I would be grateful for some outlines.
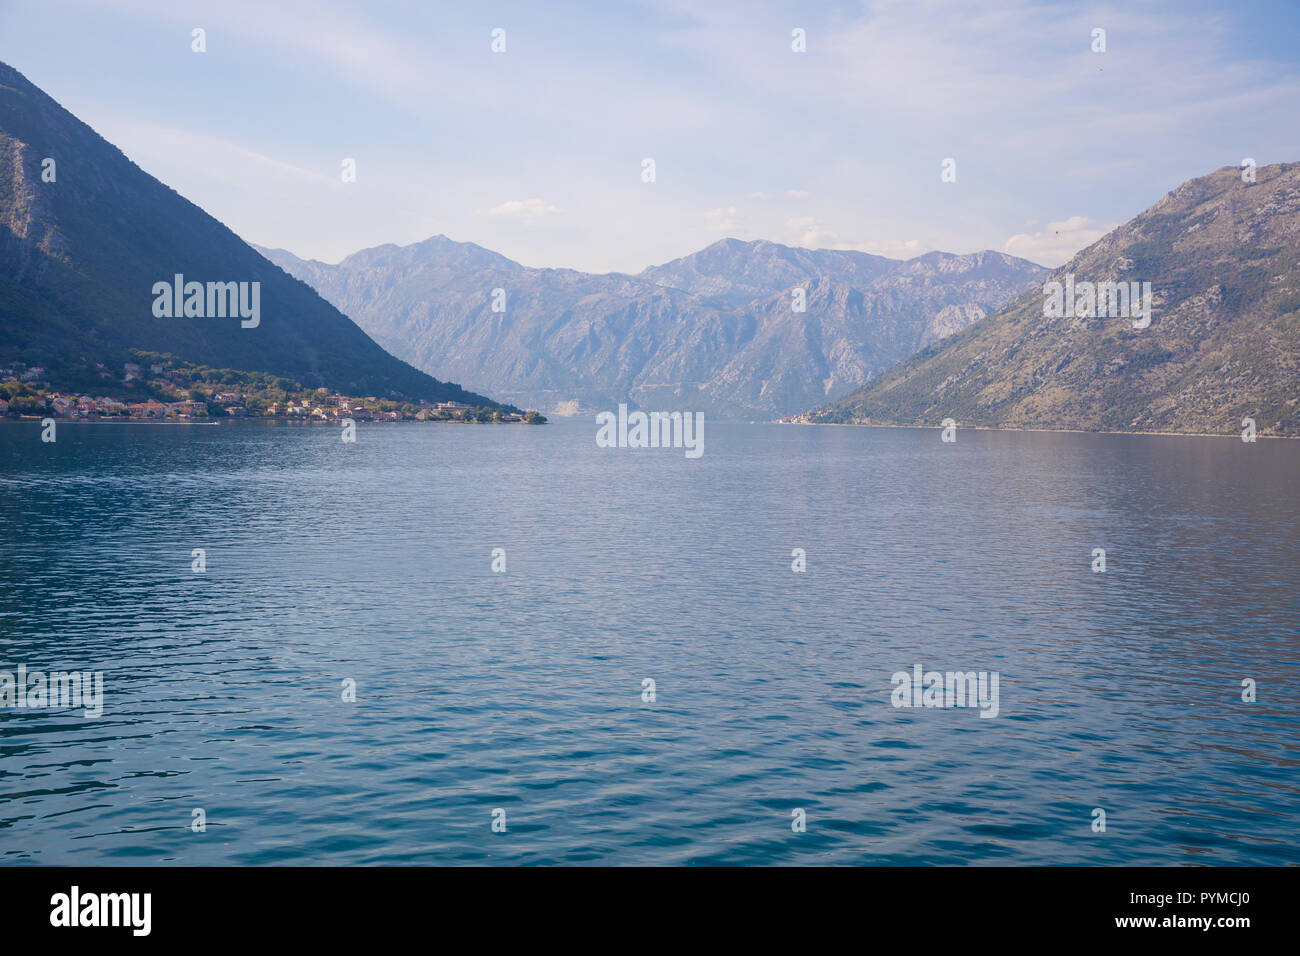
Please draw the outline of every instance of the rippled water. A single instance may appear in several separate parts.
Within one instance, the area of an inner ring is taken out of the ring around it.
[[[364,425],[350,446],[332,428],[245,423],[217,427],[60,424],[56,444],[42,444],[36,424],[0,424],[0,668],[103,670],[105,712],[0,709],[0,861],[12,864],[749,863],[1296,864],[1300,716],[1300,443],[1214,439],[961,432],[952,446],[932,431],[707,424],[705,455],[596,448],[592,422],[542,426]],[[999,671],[1001,713],[891,707],[891,674],[912,668]],[[807,573],[791,572],[792,548],[807,549]],[[206,549],[207,573],[191,572],[191,549]],[[506,549],[507,572],[491,573],[492,548]],[[1090,570],[1094,547],[1107,549],[1107,573]],[[1242,679],[1258,681],[1258,702],[1241,701]],[[807,833],[791,832],[792,809],[806,810]],[[1093,808],[1107,811],[1107,832],[1092,832]],[[192,810],[205,809],[207,832],[191,832]],[[506,810],[506,833],[491,831],[493,809]],[[342,680],[356,680],[357,702],[342,701]],[[656,701],[642,702],[642,679],[656,681]]]

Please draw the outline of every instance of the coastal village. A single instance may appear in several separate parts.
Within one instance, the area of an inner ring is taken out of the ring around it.
[[[349,397],[324,388],[306,389],[292,382],[230,384],[220,381],[205,381],[203,371],[190,367],[175,368],[159,362],[126,362],[117,374],[96,362],[100,378],[112,383],[118,397],[53,390],[45,367],[16,362],[0,367],[0,417],[50,417],[58,419],[195,422],[254,418],[310,422],[375,421],[425,421],[541,424],[546,419],[535,412],[514,412],[453,402],[412,402],[374,397]],[[212,373],[216,379],[240,378],[237,373]],[[139,398],[119,396],[132,391],[140,392]]]

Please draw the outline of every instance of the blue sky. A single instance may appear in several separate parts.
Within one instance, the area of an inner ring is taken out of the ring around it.
[[[432,3],[233,0],[198,2],[0,0],[0,59],[14,66],[142,166],[251,241],[328,261],[382,242],[410,243],[439,233],[484,245],[528,265],[631,272],[696,250],[725,236],[907,256],[935,249],[963,253],[991,247],[1054,266],[1186,180],[1252,156],[1260,164],[1300,160],[1300,2],[1231,3],[861,2]],[[192,28],[206,30],[207,53],[191,52]],[[791,30],[806,30],[807,53],[791,51]],[[506,53],[490,51],[492,29],[505,29]],[[957,182],[941,182],[941,162],[956,159]],[[357,182],[342,183],[341,162],[356,159]],[[1106,29],[1107,52],[1090,50],[1095,27]],[[641,182],[644,158],[655,159],[657,182]]]

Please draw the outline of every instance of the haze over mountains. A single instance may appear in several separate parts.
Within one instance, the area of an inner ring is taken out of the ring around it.
[[[357,252],[336,265],[301,259],[284,250],[260,249],[270,260],[312,286],[394,354],[428,371],[523,406],[564,413],[605,409],[625,400],[649,408],[689,408],[716,417],[768,419],[805,409],[848,392],[929,343],[964,328],[1040,281],[1047,269],[995,251],[959,256],[935,252],[904,262],[858,252],[793,248],[771,242],[725,239],[691,255],[631,275],[528,268],[479,246],[438,236],[406,247],[386,245]],[[493,289],[505,290],[505,313],[492,311]],[[804,290],[806,311],[793,310],[795,287]]]
[[[0,361],[18,360],[69,375],[95,375],[96,363],[118,369],[138,348],[213,367],[270,373],[354,394],[494,405],[435,374],[521,406],[571,413],[608,409],[625,400],[649,409],[702,411],[709,416],[854,423],[989,426],[1059,429],[1233,433],[1248,415],[1262,434],[1300,435],[1300,163],[1259,167],[1252,183],[1233,167],[1190,181],[1053,272],[1003,253],[930,253],[904,262],[852,251],[814,250],[730,239],[635,275],[529,268],[474,244],[437,237],[405,247],[379,245],[331,265],[249,245],[216,220],[143,171],[10,67],[0,66]],[[1154,321],[1140,330],[1127,319],[1044,315],[1043,281],[1151,283]],[[187,281],[260,283],[260,322],[248,329],[237,318],[155,317],[153,286],[179,274]],[[505,312],[492,310],[497,289],[504,293]]]
[[[12,68],[0,62],[0,361],[20,361],[48,368],[54,381],[94,377],[97,363],[119,372],[134,348],[169,354],[191,363],[272,374],[352,394],[490,405],[494,403],[422,373],[388,354],[351,321],[307,286],[276,268],[221,223],[133,164],[119,151]],[[189,282],[260,282],[260,320],[255,327],[242,327],[240,318],[155,317],[153,284],[171,281],[179,273]]]
[[[1244,181],[1241,169],[1227,167],[1183,184],[1144,212],[1085,249],[1051,275],[1050,280],[1151,282],[1154,304],[1151,326],[1136,330],[1126,318],[1046,317],[1042,288],[1025,293],[1001,311],[897,365],[862,390],[797,419],[808,422],[935,425],[950,417],[960,425],[1055,429],[1186,432],[1220,434],[1241,432],[1243,417],[1253,417],[1259,434],[1300,435],[1300,162],[1258,167],[1254,182]]]

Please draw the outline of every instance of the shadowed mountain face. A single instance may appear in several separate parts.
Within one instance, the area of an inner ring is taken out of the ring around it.
[[[171,354],[193,364],[277,374],[311,386],[327,386],[346,393],[492,404],[455,386],[440,382],[387,354],[356,325],[306,285],[282,272],[219,222],[130,162],[123,154],[7,65],[0,64],[0,360],[46,366],[53,378],[84,378],[97,362],[119,371],[133,348]],[[172,283],[179,273],[187,283],[260,283],[257,327],[242,327],[240,317],[156,317],[154,283]]]
[[[1062,283],[1149,282],[1153,301],[1150,326],[1138,329],[1125,317],[1081,318],[1079,301],[1073,314],[1047,315],[1043,288],[1026,293],[998,313],[895,366],[864,389],[833,404],[798,417],[801,421],[936,425],[950,417],[960,425],[1064,429],[1239,433],[1243,418],[1252,417],[1260,434],[1300,435],[1300,163],[1259,167],[1253,184],[1231,167],[1183,184],[1151,208],[1087,248],[1048,278]]]
[[[993,251],[963,256],[934,253],[904,262],[856,252],[796,249],[769,242],[720,241],[697,253],[630,275],[527,268],[481,247],[440,236],[405,247],[386,245],[358,252],[336,265],[300,259],[283,250],[261,250],[268,258],[315,288],[395,354],[436,375],[454,378],[515,403],[561,413],[604,409],[626,400],[650,408],[689,408],[717,417],[773,418],[846,393],[933,340],[968,326],[1040,280],[1046,269]],[[491,310],[495,289],[504,290],[505,312]],[[795,288],[803,290],[806,310],[795,312]]]

